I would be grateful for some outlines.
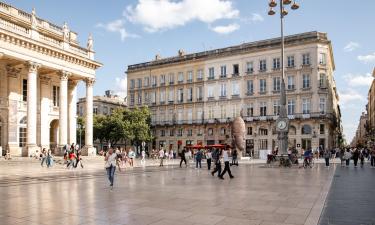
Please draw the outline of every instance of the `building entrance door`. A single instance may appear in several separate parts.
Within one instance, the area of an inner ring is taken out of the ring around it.
[[[302,139],[302,148],[306,150],[311,148],[311,139]]]
[[[247,139],[246,142],[246,149],[245,156],[248,156],[253,157],[254,155],[254,139]]]

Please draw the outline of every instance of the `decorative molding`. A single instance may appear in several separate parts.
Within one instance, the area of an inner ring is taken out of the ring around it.
[[[68,81],[69,76],[71,76],[71,73],[67,71],[59,71],[59,73],[58,73],[60,77],[60,80],[63,81]]]
[[[70,89],[74,89],[78,83],[80,81],[74,80],[68,80],[68,84]]]
[[[26,69],[27,69],[28,73],[37,73],[37,72],[41,65],[35,62],[29,61],[28,61],[24,64]]]
[[[18,76],[21,71],[21,69],[15,67],[10,65],[6,65],[6,68],[7,74],[9,77],[18,78]]]
[[[93,86],[95,82],[95,78],[88,78],[84,81],[86,82],[86,86],[92,87]]]

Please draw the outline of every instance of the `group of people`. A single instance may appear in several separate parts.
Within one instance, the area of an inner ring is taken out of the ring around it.
[[[41,165],[43,168],[45,163],[46,164],[47,168],[52,167],[54,163],[54,158],[52,154],[52,151],[50,149],[46,150],[47,149],[43,148],[39,156],[41,161]]]
[[[81,148],[80,150],[79,145],[72,143],[69,147],[69,145],[64,146],[64,156],[63,154],[65,165],[66,163],[66,168],[71,169],[77,168],[79,163],[82,169],[83,168],[82,157]]]
[[[350,165],[350,161],[353,160],[354,166],[355,167],[357,167],[358,163],[359,160],[360,164],[362,168],[366,159],[370,161],[371,167],[375,167],[375,149],[370,150],[366,148],[358,149],[360,148],[348,148],[344,149],[344,148],[339,151],[339,157],[341,161],[341,166],[345,166],[347,167]],[[345,165],[344,164],[345,161]]]

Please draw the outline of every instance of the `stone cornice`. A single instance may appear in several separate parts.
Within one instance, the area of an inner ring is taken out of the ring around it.
[[[16,34],[9,34],[3,31],[6,30],[0,30],[0,40],[9,44],[19,46],[45,55],[49,57],[52,57],[69,62],[70,63],[82,66],[88,68],[96,70],[98,68],[102,66],[102,64],[98,62],[80,56],[72,54],[72,53],[61,50],[43,43],[39,43],[36,41],[19,36]]]
[[[131,65],[128,66],[128,70],[125,72],[129,73],[151,69],[161,68],[167,66],[175,65],[185,63],[198,62],[196,61],[215,59],[215,58],[224,57],[255,52],[267,51],[281,48],[280,47],[280,38],[274,38],[272,39],[262,40],[224,48],[190,54],[162,59],[160,59],[148,62]],[[315,31],[312,32],[302,33],[285,37],[285,44],[286,48],[295,46],[308,44],[313,43],[318,43],[327,44],[331,47],[331,44],[327,37],[327,34]]]

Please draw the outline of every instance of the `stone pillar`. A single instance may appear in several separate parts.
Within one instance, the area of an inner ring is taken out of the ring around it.
[[[17,110],[19,98],[18,96],[19,82],[19,74],[21,69],[7,65],[6,68],[7,73],[8,89],[8,122],[7,120],[8,125],[7,136],[8,136],[7,145],[7,151],[9,151],[12,156],[21,156],[22,154],[18,145],[17,132],[18,131],[17,126],[19,118],[18,117]]]
[[[48,149],[50,146],[50,122],[49,118],[50,104],[50,88],[49,86],[50,82],[50,78],[47,76],[40,76],[40,87],[41,95],[40,93],[41,98],[40,103],[40,143],[42,148],[44,148]]]
[[[34,62],[29,62],[25,65],[28,71],[27,82],[27,152],[23,153],[23,156],[29,156],[35,153],[38,148],[36,138],[37,140],[37,71],[40,65]]]
[[[59,117],[59,147],[61,152],[59,153],[62,153],[62,148],[69,143],[67,141],[68,131],[68,98],[67,94],[68,90],[68,78],[70,74],[69,72],[65,71],[60,71],[60,90]]]
[[[78,82],[74,80],[69,80],[68,85],[68,116],[69,116],[68,120],[69,130],[68,143],[70,144],[75,143],[76,145],[76,112],[77,114],[76,105],[76,87]]]
[[[95,81],[96,80],[92,78],[88,78],[87,80],[86,78],[86,107],[85,134],[85,147],[83,153],[83,154],[90,155],[94,155],[96,154],[95,150],[93,146],[93,86]]]

